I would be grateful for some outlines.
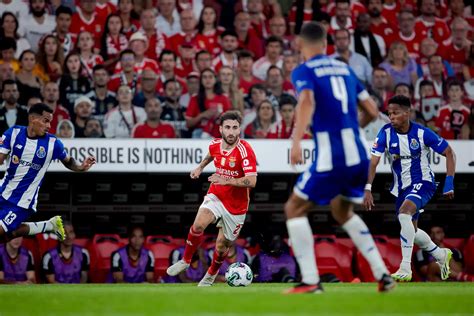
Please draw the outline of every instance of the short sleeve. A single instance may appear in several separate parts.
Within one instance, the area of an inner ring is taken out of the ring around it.
[[[294,86],[297,92],[297,94],[299,94],[304,90],[309,90],[314,91],[314,86],[312,81],[311,78],[309,69],[303,64],[295,68],[295,69],[292,73],[291,79],[292,79],[293,86]]]
[[[375,156],[379,157],[385,152],[386,148],[386,135],[385,128],[382,128],[379,132],[372,146],[371,150],[371,154]]]
[[[88,251],[86,249],[82,249],[82,258],[83,256],[81,271],[89,271],[90,265],[90,257]]]
[[[56,139],[55,143],[54,144],[53,158],[51,159],[55,160],[58,159],[62,161],[63,160],[67,157],[67,153],[64,147],[64,145],[60,139]]]
[[[246,150],[246,156],[244,152],[244,156],[242,160],[242,168],[245,175],[246,176],[256,176],[257,174],[257,163],[255,154],[253,150],[250,146],[246,145],[248,146],[244,146],[245,152]]]
[[[434,132],[427,128],[424,128],[424,135],[423,139],[425,144],[439,154],[442,154],[446,149],[449,145],[447,141],[441,137],[435,134]]]
[[[121,272],[122,270],[122,261],[119,253],[118,252],[114,252],[111,257],[111,268],[112,272]]]
[[[0,153],[5,154],[9,154],[11,150],[11,139],[13,128],[10,128],[4,132],[0,141]]]
[[[199,113],[200,112],[199,109],[197,102],[197,98],[196,97],[192,97],[187,108],[185,115],[189,117],[196,117]]]
[[[154,266],[155,262],[154,257],[151,251],[148,251],[147,256],[148,254],[148,259],[146,267],[146,272],[154,272]]]

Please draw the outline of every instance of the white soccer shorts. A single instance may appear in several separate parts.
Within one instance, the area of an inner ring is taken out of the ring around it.
[[[209,209],[214,215],[217,220],[213,223],[217,223],[216,227],[223,229],[223,232],[226,239],[232,241],[236,240],[244,223],[246,215],[234,215],[229,212],[224,206],[220,200],[213,194],[209,194],[204,197],[204,200],[200,207],[201,208]]]

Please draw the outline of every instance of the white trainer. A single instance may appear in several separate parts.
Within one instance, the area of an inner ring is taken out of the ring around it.
[[[168,268],[166,271],[169,276],[175,276],[188,269],[190,265],[183,260],[182,259],[177,262],[169,267]]]
[[[215,275],[212,275],[207,272],[206,273],[206,274],[199,283],[198,286],[199,287],[207,287],[212,286],[217,276],[217,272]]]
[[[441,272],[441,278],[442,280],[446,280],[449,278],[450,272],[450,263],[452,256],[452,252],[451,250],[447,248],[445,248],[441,249],[445,252],[445,255],[443,259],[438,262]]]
[[[392,274],[391,275],[394,280],[400,282],[410,282],[412,278],[412,272],[410,271],[404,271],[404,270],[400,268],[398,271]]]

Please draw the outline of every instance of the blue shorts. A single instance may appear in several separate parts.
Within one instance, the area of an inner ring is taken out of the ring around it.
[[[312,165],[308,170],[301,174],[294,188],[294,193],[299,197],[305,200],[309,200],[319,205],[328,205],[330,201],[339,195],[348,200],[354,203],[361,204],[363,201],[365,185],[368,177],[368,173],[369,161],[363,161],[358,165],[350,167],[336,168],[328,172],[315,172],[316,166]]]
[[[434,183],[427,181],[423,181],[421,182],[412,184],[406,188],[401,191],[398,196],[396,202],[396,210],[397,216],[401,206],[405,200],[410,200],[415,204],[417,209],[415,213],[412,218],[414,220],[418,220],[420,214],[420,210],[428,203],[433,196],[436,190],[436,186]]]
[[[5,198],[0,197],[0,225],[4,230],[7,233],[11,232],[15,230],[19,227],[22,222],[24,222],[31,216],[36,212],[34,210],[21,208],[16,205],[11,203],[4,199]]]

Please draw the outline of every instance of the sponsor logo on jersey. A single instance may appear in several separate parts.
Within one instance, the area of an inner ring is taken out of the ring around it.
[[[17,144],[15,147],[20,150],[24,147],[20,144]]]
[[[398,143],[393,143],[392,142],[391,147],[395,148],[398,147]]]
[[[420,146],[416,139],[412,139],[410,143],[410,148],[414,150],[420,149],[419,148]]]
[[[230,157],[229,160],[229,166],[232,168],[234,168],[236,164],[236,158],[234,157]]]
[[[239,175],[239,171],[234,170],[230,170],[221,168],[216,168],[216,173],[223,176],[238,177]]]
[[[41,159],[45,157],[46,155],[46,151],[44,147],[42,146],[40,146],[36,153],[37,157]]]

